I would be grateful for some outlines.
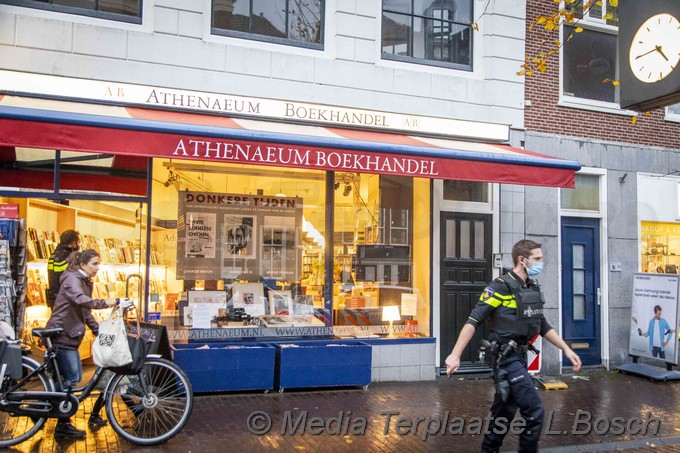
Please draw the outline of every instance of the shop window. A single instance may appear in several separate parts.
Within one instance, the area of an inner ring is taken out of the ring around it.
[[[177,329],[226,328],[231,336],[247,336],[248,329],[265,329],[330,326],[330,314],[326,309],[324,300],[325,200],[326,173],[306,170],[273,168],[258,166],[209,165],[157,159],[154,163],[154,181],[153,210],[157,223],[165,228],[153,236],[152,245],[162,253],[169,269],[168,291],[178,303],[174,306],[166,304],[168,322],[177,319]],[[277,335],[275,331],[267,331],[269,335]]]
[[[416,201],[418,196],[426,196],[424,192],[429,191],[429,182],[424,184],[412,178],[376,175],[336,173],[335,210],[335,224],[333,309],[336,335],[380,336],[388,333],[389,322],[383,312],[397,308],[399,319],[393,324],[398,336],[412,336],[429,335],[429,321],[428,286],[429,270],[428,253],[429,241],[416,235],[415,231],[429,230],[429,216]],[[343,189],[347,181],[351,188],[349,192]]]
[[[676,274],[680,273],[680,223],[642,221],[641,224],[641,266],[642,272],[659,273],[671,273]]]
[[[459,69],[472,70],[472,0],[383,0],[382,25],[382,58],[424,64],[453,67]]]
[[[224,328],[230,338],[253,335],[248,329],[257,329],[257,335],[286,336],[289,328],[303,328],[295,334],[305,336],[305,329],[326,328],[327,336],[384,336],[388,334],[389,320],[381,315],[385,307],[399,307],[400,319],[392,322],[397,336],[429,336],[430,181],[404,177],[336,172],[332,181],[328,172],[245,165],[211,164],[155,159],[152,208],[156,224],[164,228],[153,233],[152,246],[161,253],[168,267],[167,292],[177,304],[164,305],[166,321],[177,320],[170,328],[200,336],[203,329]],[[332,227],[326,226],[327,210],[334,209]],[[333,201],[326,202],[328,185],[335,188]],[[333,253],[333,266],[327,269],[326,255]],[[309,335],[321,335],[317,329]]]
[[[489,199],[489,183],[468,181],[446,180],[443,183],[443,200],[470,202],[476,202],[487,203]]]
[[[16,221],[9,219],[0,219],[0,236],[9,240],[10,248],[17,253],[12,255],[12,265],[17,267],[15,284],[18,294],[26,295],[24,300],[14,306],[16,319],[24,319],[23,339],[27,344],[37,346],[36,340],[30,333],[32,328],[44,327],[51,314],[46,302],[49,283],[47,269],[49,258],[59,243],[61,234],[68,229],[80,232],[81,250],[93,249],[99,254],[101,266],[93,282],[93,298],[107,299],[130,296],[139,302],[138,309],[143,313],[143,301],[148,298],[144,288],[147,280],[149,284],[150,311],[161,311],[161,301],[166,301],[166,268],[155,248],[151,247],[149,272],[147,276],[146,249],[146,231],[147,203],[117,201],[66,199],[56,201],[38,198],[0,197],[0,204],[17,205],[20,221],[19,226],[13,230],[9,227]],[[89,329],[80,350],[82,359],[90,357],[90,347],[93,337]],[[110,310],[92,310],[96,319],[101,320],[108,316]],[[90,194],[93,199],[97,194]]]
[[[598,175],[580,174],[575,174],[575,189],[560,189],[561,205],[561,209],[569,209],[595,211],[599,211],[600,198],[599,189],[600,178]]]
[[[325,0],[214,0],[212,14],[212,33],[241,38],[266,41],[283,44],[322,49],[323,40],[324,12]]]
[[[142,23],[142,0],[0,0],[0,3],[28,7],[53,11],[120,21],[138,23]]]

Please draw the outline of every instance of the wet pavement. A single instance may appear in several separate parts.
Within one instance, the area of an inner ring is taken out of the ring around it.
[[[75,419],[76,426],[87,431],[87,438],[74,441],[53,438],[54,421],[50,421],[36,437],[9,450],[25,452],[105,452],[154,451],[193,452],[254,451],[276,450],[287,452],[374,452],[397,451],[478,452],[485,420],[493,397],[493,385],[491,379],[442,378],[429,382],[372,383],[367,390],[352,388],[256,393],[196,395],[192,416],[182,432],[159,447],[137,447],[121,440],[109,426],[92,431],[85,424],[94,399],[90,398],[84,402]],[[680,452],[680,382],[653,382],[645,378],[613,372],[580,374],[588,380],[564,376],[559,378],[568,384],[568,390],[540,390],[546,408],[546,422],[541,439],[541,451],[555,452],[602,451],[647,451]],[[503,451],[514,451],[517,447],[517,435],[508,434]],[[252,431],[267,431],[261,434]]]

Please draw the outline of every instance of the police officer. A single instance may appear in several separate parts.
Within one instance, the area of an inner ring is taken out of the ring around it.
[[[49,257],[47,266],[49,287],[47,291],[47,304],[52,310],[60,288],[60,278],[62,274],[68,266],[68,259],[72,252],[80,250],[80,235],[78,231],[72,230],[66,230],[60,236],[60,242],[57,246],[53,254]]]
[[[496,279],[485,288],[478,302],[461,331],[452,352],[445,361],[448,376],[459,368],[461,355],[473,336],[477,327],[487,319],[490,323],[490,339],[496,350],[505,352],[507,357],[501,358],[495,370],[497,389],[491,409],[492,420],[482,442],[482,452],[498,452],[512,420],[518,408],[526,424],[520,436],[519,452],[537,452],[544,412],[542,401],[527,371],[526,356],[528,341],[538,333],[561,350],[572,363],[574,372],[578,372],[582,364],[578,356],[548,323],[543,316],[543,298],[538,284],[529,277],[536,277],[543,269],[543,259],[541,244],[525,239],[518,242],[513,246],[512,255],[514,267],[509,273]]]

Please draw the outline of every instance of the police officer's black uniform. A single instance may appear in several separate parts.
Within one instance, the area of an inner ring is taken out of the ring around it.
[[[500,361],[497,371],[509,384],[509,393],[505,402],[497,390],[491,410],[492,421],[482,443],[482,450],[486,452],[494,452],[498,451],[518,408],[527,425],[520,436],[519,452],[537,452],[544,412],[542,402],[527,370],[526,358],[527,344],[537,333],[544,335],[552,328],[543,316],[543,299],[538,285],[532,280],[525,281],[512,271],[489,284],[480,297],[479,301],[471,313],[467,322],[475,328],[485,320],[489,320],[491,329],[490,340],[498,342],[501,348],[511,340],[519,345]]]
[[[76,250],[72,248],[67,244],[58,244],[53,254],[49,257],[47,267],[49,287],[47,291],[47,303],[48,307],[53,308],[57,296],[61,285],[60,280],[61,275],[68,268],[68,259],[71,253]]]

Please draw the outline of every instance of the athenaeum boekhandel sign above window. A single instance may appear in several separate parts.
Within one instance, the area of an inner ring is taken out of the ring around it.
[[[315,123],[319,124],[370,128],[386,130],[454,136],[488,141],[503,142],[509,140],[509,125],[403,114],[299,102],[204,92],[72,78],[0,70],[0,87],[5,92],[68,99],[103,102],[114,104],[159,108],[176,111],[183,110],[197,112]]]

